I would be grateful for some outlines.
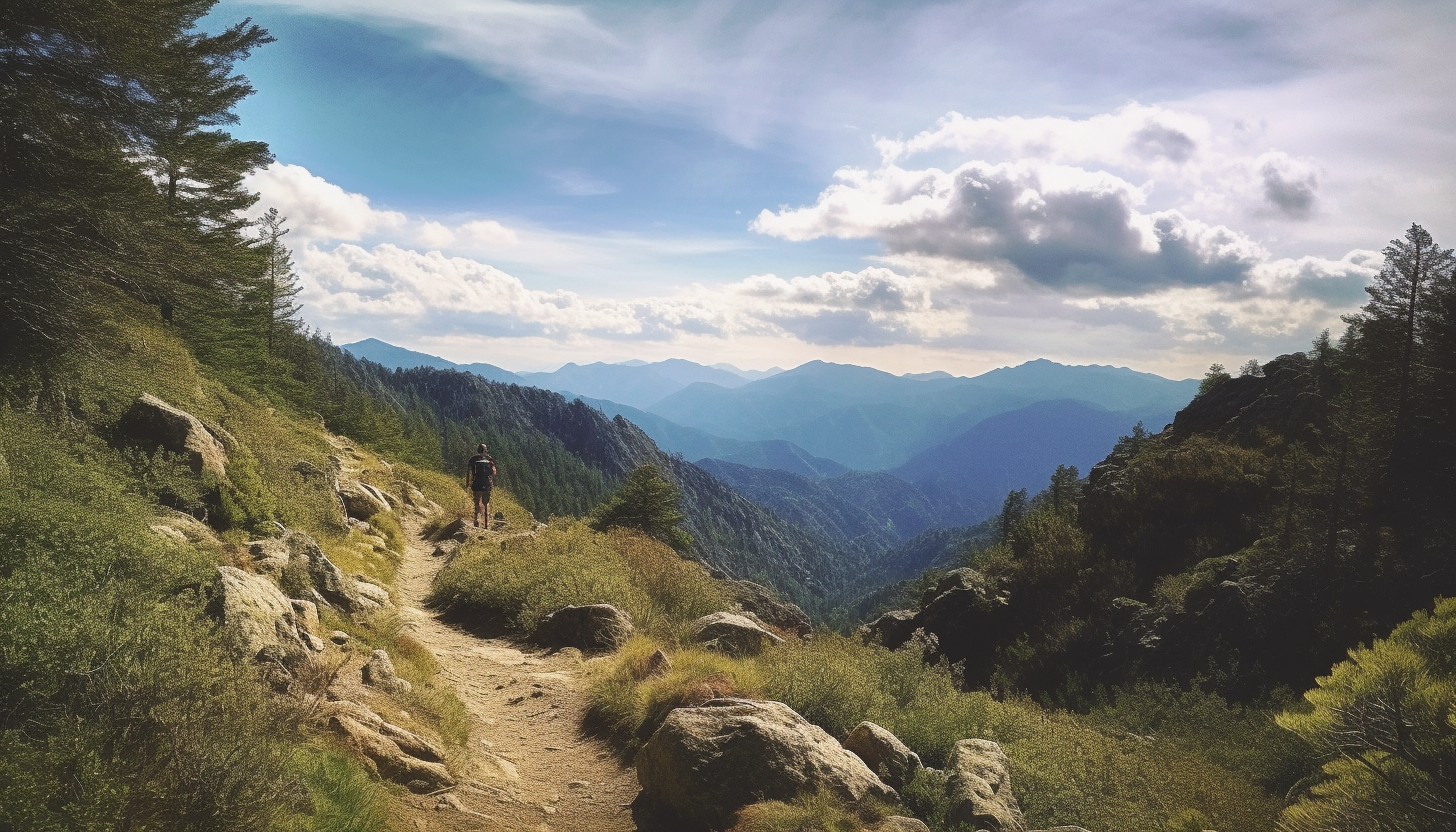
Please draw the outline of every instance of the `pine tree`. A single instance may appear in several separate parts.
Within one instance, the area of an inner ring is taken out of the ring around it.
[[[283,226],[287,219],[280,215],[276,208],[270,207],[258,221],[259,231],[258,246],[264,262],[262,282],[267,351],[270,356],[274,354],[277,338],[282,332],[296,329],[299,307],[294,301],[301,290],[294,270],[289,249],[281,241],[290,230]]]
[[[686,519],[680,509],[681,493],[677,486],[665,479],[660,469],[653,464],[645,464],[631,471],[622,484],[609,500],[596,508],[590,515],[590,525],[599,532],[614,528],[626,528],[640,531],[681,551],[691,548],[693,539],[678,526]]]
[[[997,525],[998,541],[1004,543],[1008,542],[1016,525],[1026,513],[1029,506],[1028,492],[1025,488],[1009,491],[1003,502],[1003,506],[997,519]]]
[[[1219,363],[1212,363],[1200,383],[1197,395],[1202,396],[1213,390],[1217,386],[1232,377],[1228,374],[1223,364]]]

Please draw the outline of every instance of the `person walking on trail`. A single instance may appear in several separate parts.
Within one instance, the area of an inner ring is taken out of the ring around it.
[[[477,446],[477,453],[469,460],[467,472],[467,484],[473,493],[474,501],[474,525],[479,528],[482,511],[489,526],[491,516],[490,501],[496,469],[495,462],[488,452],[488,446],[483,443]]]

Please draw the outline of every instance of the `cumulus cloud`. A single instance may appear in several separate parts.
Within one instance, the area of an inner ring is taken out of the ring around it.
[[[1288,154],[1278,151],[1271,151],[1260,156],[1256,164],[1263,188],[1263,195],[1271,205],[1291,218],[1303,219],[1309,217],[1314,209],[1319,183],[1318,171],[1310,162],[1291,158]]]
[[[245,184],[262,195],[255,209],[261,211],[273,206],[290,220],[294,241],[327,239],[340,240],[356,240],[373,233],[401,228],[406,222],[406,217],[398,212],[375,209],[365,195],[349,192],[297,165],[275,163],[252,174]]]

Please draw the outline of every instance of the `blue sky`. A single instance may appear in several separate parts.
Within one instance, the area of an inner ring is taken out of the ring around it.
[[[494,0],[272,0],[220,4],[208,24],[253,16],[277,37],[242,66],[259,91],[240,107],[240,134],[269,141],[279,162],[253,179],[264,200],[290,216],[307,320],[342,341],[371,336],[453,358],[533,371],[572,361],[680,358],[762,367],[821,358],[905,371],[973,372],[1041,356],[1072,363],[1113,363],[1176,376],[1299,348],[1358,303],[1384,242],[1415,220],[1451,240],[1456,91],[1445,55],[1456,25],[1451,4],[1018,2],[588,3],[574,6]]]

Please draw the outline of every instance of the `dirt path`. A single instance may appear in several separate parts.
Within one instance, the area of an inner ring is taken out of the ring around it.
[[[636,829],[628,806],[639,790],[634,770],[620,766],[608,745],[580,733],[584,707],[580,668],[575,657],[525,650],[506,640],[479,638],[443,622],[424,604],[433,577],[444,559],[430,556],[433,547],[420,538],[418,522],[405,528],[409,544],[398,577],[396,601],[407,620],[407,631],[430,649],[472,714],[472,737],[468,760],[452,762],[461,782],[451,793],[460,805],[441,804],[440,797],[411,798],[403,809],[408,823],[421,830],[570,830],[582,832],[616,832]]]

